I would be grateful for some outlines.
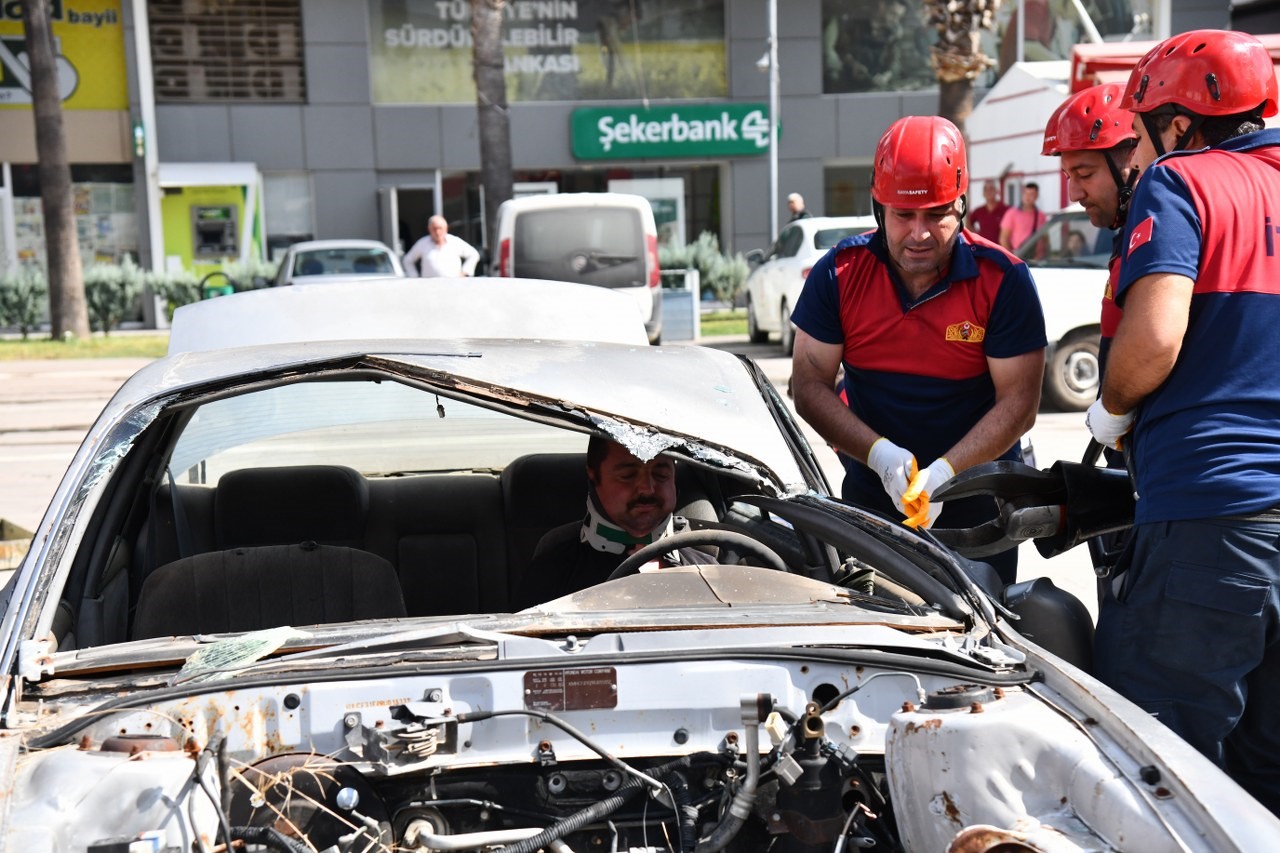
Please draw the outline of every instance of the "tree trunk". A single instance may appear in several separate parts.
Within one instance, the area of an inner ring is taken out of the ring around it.
[[[36,142],[44,221],[52,339],[61,341],[66,335],[85,339],[90,333],[72,194],[72,187],[49,13],[48,0],[24,0],[22,5],[33,100]]]
[[[952,121],[967,139],[966,121],[973,109],[973,79],[963,78],[955,81],[940,81],[938,114]]]
[[[973,80],[994,62],[982,52],[980,37],[982,29],[993,29],[1000,0],[926,0],[930,23],[934,26],[939,36],[931,57],[940,88],[939,93],[938,114],[952,121],[967,138],[965,124],[973,109]]]
[[[506,0],[474,0],[472,7],[471,33],[473,42],[473,70],[476,90],[482,185],[484,189],[484,214],[486,226],[486,239],[491,264],[497,262],[497,211],[500,204],[513,196],[512,154],[504,69],[505,55],[502,40],[502,24]]]

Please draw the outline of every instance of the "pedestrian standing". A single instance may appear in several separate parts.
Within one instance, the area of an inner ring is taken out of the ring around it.
[[[966,219],[968,229],[993,242],[998,242],[1002,219],[1009,206],[1000,199],[998,182],[988,179],[983,184],[984,203],[968,213]]]
[[[1046,216],[1037,206],[1039,188],[1037,182],[1029,181],[1022,186],[1020,207],[1012,207],[1006,211],[1001,220],[998,243],[1013,253],[1023,244],[1028,237],[1044,224]]]
[[[871,194],[879,229],[842,240],[813,267],[791,319],[797,327],[792,374],[797,411],[840,453],[846,471],[842,498],[899,520],[921,507],[904,496],[914,478],[928,507],[922,525],[967,529],[997,516],[994,499],[984,496],[947,502],[945,507],[926,498],[955,473],[978,463],[1020,457],[1020,438],[1034,423],[1044,371],[1045,328],[1039,301],[1026,265],[991,242],[962,230],[968,180],[964,142],[956,126],[942,117],[911,116],[896,121],[881,138],[875,155]],[[1017,553],[1015,548],[990,560],[1006,585],[1015,581]],[[846,403],[841,400],[835,377],[843,364]]]
[[[448,232],[448,224],[443,216],[435,215],[428,220],[428,234],[418,240],[403,258],[403,264],[408,276],[453,278],[473,275],[479,258],[479,252],[464,240]]]
[[[1280,540],[1280,375],[1274,365],[1280,342],[1280,267],[1273,223],[1280,222],[1280,130],[1264,130],[1263,118],[1277,113],[1277,86],[1272,60],[1258,39],[1240,32],[1201,30],[1172,36],[1143,57],[1130,76],[1122,105],[1136,113],[1137,144],[1131,163],[1140,173],[1126,223],[1116,301],[1122,307],[1099,398],[1086,415],[1090,431],[1105,446],[1129,445],[1138,495],[1133,535],[1099,610],[1097,675],[1211,758],[1273,812],[1280,814]]]
[[[811,215],[806,207],[804,197],[799,193],[793,192],[788,195],[787,200],[788,208],[791,214],[788,221],[794,221],[800,219],[809,218]]]

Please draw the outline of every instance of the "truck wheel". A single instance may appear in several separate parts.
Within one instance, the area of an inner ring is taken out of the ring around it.
[[[768,339],[768,333],[759,328],[756,316],[753,299],[748,298],[747,303],[747,325],[749,341],[752,343],[765,343]]]
[[[1045,401],[1059,411],[1085,411],[1097,397],[1100,379],[1099,348],[1099,337],[1097,333],[1069,337],[1060,341],[1046,367],[1044,386]]]

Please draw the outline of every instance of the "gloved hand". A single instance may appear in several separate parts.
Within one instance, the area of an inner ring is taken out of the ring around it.
[[[1088,409],[1086,415],[1086,425],[1093,436],[1103,447],[1118,450],[1122,450],[1122,439],[1132,428],[1136,413],[1132,411],[1121,414],[1113,414],[1106,409],[1099,398]]]
[[[903,496],[903,505],[908,517],[904,523],[914,528],[922,526],[927,530],[937,520],[942,508],[942,502],[930,500],[930,495],[943,484],[955,476],[954,468],[944,457],[940,457],[927,468],[915,474]]]
[[[882,436],[873,443],[868,455],[867,464],[879,477],[886,492],[895,507],[902,507],[902,498],[908,487],[910,477],[914,473],[916,464],[914,455]]]

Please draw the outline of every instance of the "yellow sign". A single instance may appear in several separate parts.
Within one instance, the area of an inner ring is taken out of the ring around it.
[[[65,110],[123,110],[128,108],[128,99],[121,0],[50,0],[49,5],[59,89]],[[20,2],[0,0],[0,109],[30,109],[32,101],[30,76]]]

